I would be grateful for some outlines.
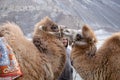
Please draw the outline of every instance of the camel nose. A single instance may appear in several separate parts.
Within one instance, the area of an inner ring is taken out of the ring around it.
[[[81,34],[76,34],[77,39],[78,38],[82,38]]]
[[[76,40],[81,40],[82,39],[82,35],[80,34],[76,34]]]

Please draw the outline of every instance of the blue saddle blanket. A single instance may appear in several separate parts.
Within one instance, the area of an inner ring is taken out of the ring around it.
[[[10,61],[8,51],[6,44],[7,44],[4,38],[2,36],[0,39],[0,66],[9,65],[10,65]]]

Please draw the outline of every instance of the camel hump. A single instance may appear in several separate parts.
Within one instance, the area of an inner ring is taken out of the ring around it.
[[[106,40],[104,44],[107,45],[115,47],[114,48],[118,46],[119,48],[120,46],[120,32],[116,33],[115,33],[110,37]]]
[[[19,26],[13,22],[5,22],[7,23],[2,23],[4,24],[0,25],[0,35],[1,37],[7,34],[13,34],[19,36],[23,36],[23,33]]]

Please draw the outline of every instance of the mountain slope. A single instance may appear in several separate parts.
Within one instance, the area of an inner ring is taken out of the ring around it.
[[[7,21],[11,21],[16,23],[20,25],[26,35],[29,33],[31,33],[33,30],[34,24],[42,19],[43,17],[48,16],[52,18],[53,20],[59,24],[65,25],[69,27],[69,28],[78,29],[85,23],[86,23],[92,26],[94,30],[103,29],[107,31],[119,31],[120,29],[120,21],[119,23],[120,17],[120,1],[116,0],[0,0],[0,23],[6,22]]]

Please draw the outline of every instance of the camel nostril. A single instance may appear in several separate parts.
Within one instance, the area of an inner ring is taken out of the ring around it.
[[[82,39],[82,38],[81,34],[77,34],[76,36],[76,40],[78,40]]]
[[[76,37],[81,38],[82,38],[81,34],[77,34]]]

